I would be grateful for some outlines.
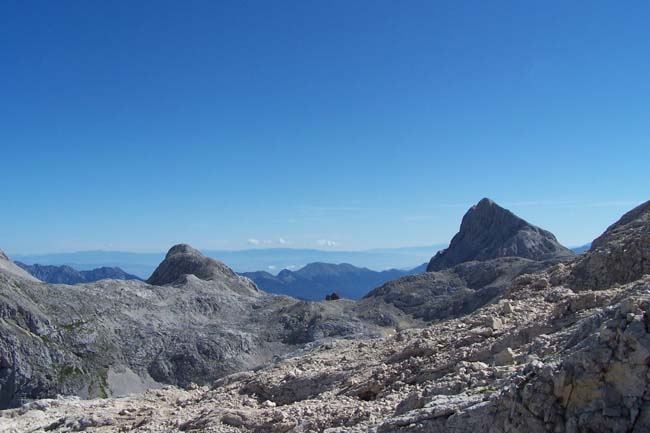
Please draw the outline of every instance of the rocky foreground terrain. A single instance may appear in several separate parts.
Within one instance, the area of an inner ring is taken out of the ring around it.
[[[393,284],[393,304],[385,299],[392,291],[386,288],[356,304],[349,302],[349,319],[370,326],[363,318],[372,301],[375,316],[403,313],[415,320],[408,326],[399,326],[388,335],[350,339],[310,337],[311,344],[299,345],[257,368],[224,376],[201,386],[189,381],[182,387],[166,386],[123,397],[86,400],[71,396],[35,400],[1,413],[0,431],[14,432],[123,431],[152,432],[325,432],[329,433],[360,432],[491,432],[650,432],[650,216],[650,201],[628,213],[596,240],[591,251],[570,260],[547,265],[518,266],[515,278],[507,282],[513,272],[504,272],[495,281],[488,271],[488,285],[495,284],[494,296],[476,309],[427,322],[408,314],[408,299],[415,297],[416,306],[425,292],[424,276],[405,294],[398,293],[405,283]],[[195,283],[190,288],[178,280],[166,287],[129,282],[163,300],[172,295],[167,308],[184,299],[175,291],[192,291],[224,279],[220,267],[202,279],[192,276],[181,277]],[[431,273],[432,293],[448,293],[482,278],[468,276],[444,290],[443,278],[463,277],[454,267]],[[203,260],[188,247],[182,246],[169,254],[190,268]],[[255,299],[265,296],[243,280],[237,294]],[[35,283],[4,275],[2,296],[9,284],[31,286]],[[0,378],[11,370],[4,346],[0,363]],[[1,325],[6,328],[13,317],[4,308]],[[308,303],[313,309],[346,301]],[[194,325],[175,345],[199,331]],[[245,316],[230,329],[242,326],[252,316]],[[193,366],[190,362],[178,365],[178,373]],[[299,306],[288,297],[286,307]],[[4,345],[11,338],[3,332]],[[166,271],[157,275],[167,281]],[[185,323],[196,323],[198,315]],[[205,313],[204,321],[215,314]]]

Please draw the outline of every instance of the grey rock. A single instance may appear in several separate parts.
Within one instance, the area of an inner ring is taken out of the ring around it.
[[[256,287],[247,280],[237,276],[232,270],[222,263],[212,258],[206,257],[197,250],[186,244],[180,244],[172,247],[168,252],[164,260],[156,269],[146,283],[160,286],[177,282],[186,275],[193,275],[199,279],[208,281],[223,279],[239,283],[239,285],[246,285],[248,291],[255,291]]]
[[[471,261],[482,261],[502,257],[514,256],[538,261],[553,259],[565,259],[573,256],[572,252],[560,244],[552,233],[532,225],[488,199],[484,198],[464,215],[459,231],[452,240],[448,248],[437,253],[430,262],[427,268],[429,272],[438,271],[452,267],[460,263]]]
[[[518,276],[544,270],[553,265],[555,261],[544,261],[540,262],[516,257],[504,257],[490,260],[465,262],[443,271],[426,273],[404,277],[387,283],[368,293],[359,303],[358,308],[389,304],[414,317],[425,321],[440,320],[469,313],[494,300],[506,290]]]
[[[9,274],[28,280],[36,282],[39,281],[38,279],[27,272],[19,266],[14,263],[1,249],[0,251],[0,273],[4,273]]]
[[[500,352],[494,355],[494,361],[496,365],[508,365],[514,363],[514,353],[511,348],[507,347]]]
[[[650,201],[644,203],[627,213],[618,221],[607,229],[603,234],[593,241],[590,250],[579,258],[573,269],[571,277],[571,284],[575,287],[581,289],[604,289],[616,284],[624,284],[640,278],[646,274],[650,274]]]

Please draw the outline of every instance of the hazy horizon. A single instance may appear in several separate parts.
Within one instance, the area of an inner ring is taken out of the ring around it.
[[[439,250],[447,246],[446,244],[428,246],[350,251],[332,249],[328,250],[291,248],[263,248],[239,250],[220,250],[200,249],[203,254],[221,261],[238,272],[264,271],[275,274],[284,269],[297,270],[311,263],[350,264],[354,266],[380,271],[390,269],[412,269],[425,263]],[[70,266],[77,270],[90,270],[106,266],[111,267],[117,266],[127,272],[146,279],[164,258],[166,251],[144,252],[103,251],[86,251],[16,255],[8,254],[12,259],[30,265],[34,264],[59,266],[64,265]]]
[[[153,254],[164,253],[173,245],[181,243],[187,243],[202,251],[217,252],[236,252],[281,249],[310,250],[328,252],[368,252],[376,250],[393,250],[438,247],[442,245],[447,245],[459,227],[450,233],[447,240],[417,245],[392,245],[350,248],[335,242],[331,244],[317,240],[311,245],[296,245],[291,241],[283,238],[273,239],[247,239],[245,243],[236,248],[219,248],[204,246],[201,242],[193,243],[180,240],[158,248],[124,248],[108,246],[104,248],[55,249],[33,250],[10,249],[1,247],[9,255],[19,257],[45,255],[98,252],[105,252],[145,254],[149,253]],[[548,230],[555,234],[560,243],[570,248],[575,248],[588,244],[626,212],[644,201],[638,201],[584,204],[584,208],[604,208],[610,212],[601,212],[603,221],[610,213],[612,219],[603,223],[602,230],[594,232],[593,237],[572,242],[564,242],[553,230],[548,227],[541,226],[541,228]],[[546,206],[576,210],[577,205],[568,202],[563,204],[543,204],[531,202],[518,204],[518,207],[527,207]],[[458,227],[466,209],[457,219]],[[460,208],[460,206],[448,206],[452,208]]]

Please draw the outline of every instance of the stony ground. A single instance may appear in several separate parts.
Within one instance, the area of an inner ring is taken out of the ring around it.
[[[131,431],[138,432],[325,432],[329,433],[388,432],[650,432],[650,277],[602,291],[573,291],[565,286],[570,268],[559,264],[543,274],[520,276],[504,298],[467,316],[434,324],[425,328],[405,330],[387,337],[360,341],[335,340],[321,344],[262,369],[226,376],[208,387],[191,386],[186,389],[167,387],[121,398],[82,400],[70,397],[36,401],[0,414],[0,432],[65,432],[74,431],[107,432]]]

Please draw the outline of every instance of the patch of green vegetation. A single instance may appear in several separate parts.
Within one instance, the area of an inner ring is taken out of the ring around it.
[[[75,366],[67,365],[63,365],[60,369],[58,373],[58,378],[59,382],[62,382],[83,374],[83,371],[79,368]]]
[[[84,323],[83,321],[79,320],[80,321],[75,321],[69,324],[63,325],[61,325],[61,328],[67,331],[72,331],[77,328],[81,327]]]
[[[106,390],[108,389],[108,384],[107,380],[108,370],[104,370],[100,372],[99,377],[100,382],[99,387],[100,392],[99,396],[102,398],[108,398],[108,394]]]
[[[57,343],[48,336],[46,335],[42,335],[40,336],[39,336],[43,342],[49,345],[55,344]]]
[[[99,374],[95,377],[99,379],[99,383],[96,382],[95,379],[91,379],[87,389],[88,389],[88,395],[92,397],[108,398],[107,387],[108,389],[107,378],[107,371],[99,372]]]

